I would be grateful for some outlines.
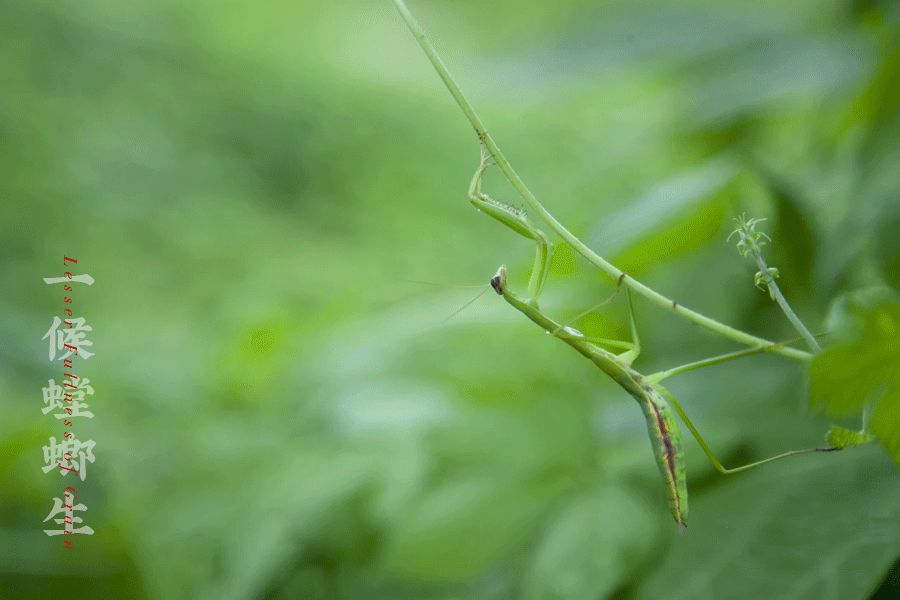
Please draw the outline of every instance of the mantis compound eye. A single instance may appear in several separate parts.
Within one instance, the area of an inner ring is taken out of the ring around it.
[[[506,265],[501,265],[496,274],[491,278],[490,283],[491,286],[499,296],[504,294],[507,276]]]

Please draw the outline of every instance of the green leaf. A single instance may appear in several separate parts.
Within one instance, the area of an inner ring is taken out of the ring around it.
[[[885,301],[867,308],[857,299],[851,299],[845,304],[851,316],[844,318],[845,328],[855,330],[855,334],[827,349],[815,358],[810,368],[810,405],[814,408],[824,410],[828,415],[841,417],[859,413],[867,406],[872,406],[870,430],[896,461],[900,464],[900,302]]]
[[[816,255],[816,246],[817,238],[809,204],[803,201],[800,191],[774,173],[764,172],[762,176],[775,204],[775,227],[771,235],[777,242],[769,248],[769,262],[780,266],[785,272],[791,291],[798,291],[807,294],[812,290],[812,280],[813,262]]]
[[[606,255],[612,256],[618,267],[630,273],[634,273],[683,253],[695,250],[720,235],[722,224],[729,214],[728,197],[737,175],[737,168],[725,158],[712,160],[695,169],[653,186],[639,197],[614,213],[604,216],[590,237],[592,244]]]
[[[532,560],[525,583],[525,599],[530,600],[589,600],[606,597],[625,582],[650,554],[660,531],[660,512],[638,494],[607,481],[587,493],[574,497],[551,523]]]
[[[476,478],[457,479],[430,491],[396,528],[387,550],[386,566],[389,571],[409,579],[426,582],[446,582],[463,580],[487,569],[505,557],[530,534],[553,495],[553,490],[545,483],[509,480],[502,477],[481,476]]]
[[[870,443],[875,438],[872,434],[864,432],[850,430],[840,426],[832,425],[826,435],[826,442],[833,447],[843,448]]]
[[[813,600],[824,598],[865,598],[882,579],[895,558],[900,536],[900,490],[895,466],[873,447],[862,447],[853,451],[821,454],[778,463],[728,479],[724,484],[693,494],[692,521],[683,538],[674,541],[662,563],[641,581],[633,597],[640,599],[692,600],[698,598]]]
[[[894,207],[893,214],[886,214],[881,216],[875,238],[877,249],[875,257],[879,264],[885,281],[895,289],[900,291],[900,235],[896,235],[900,228],[900,207]]]

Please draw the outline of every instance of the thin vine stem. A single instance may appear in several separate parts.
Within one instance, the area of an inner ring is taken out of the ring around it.
[[[540,217],[555,233],[592,264],[615,280],[620,280],[631,289],[659,307],[668,310],[709,330],[740,343],[751,346],[772,346],[773,342],[732,327],[681,305],[626,274],[591,249],[554,217],[542,204],[526,185],[504,155],[463,93],[417,20],[409,10],[404,0],[393,0],[401,16],[439,76],[475,131],[481,143],[511,184],[525,201],[532,212]],[[786,357],[803,361],[811,360],[812,354],[795,348],[781,347],[771,351]]]
[[[782,293],[772,274],[769,271],[766,263],[758,246],[754,246],[752,251],[756,262],[764,278],[771,297],[778,305],[797,332],[799,333],[811,350],[815,353],[821,352],[821,347],[815,338],[793,310]]]

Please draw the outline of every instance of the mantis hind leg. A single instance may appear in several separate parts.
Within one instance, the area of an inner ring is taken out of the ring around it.
[[[842,448],[829,446],[808,448],[788,451],[768,458],[732,468],[724,467],[681,406],[675,397],[669,390],[658,384],[654,384],[653,388],[659,392],[668,400],[716,470],[721,473],[727,475],[745,471],[764,464],[796,455],[817,452],[828,452],[840,450]]]

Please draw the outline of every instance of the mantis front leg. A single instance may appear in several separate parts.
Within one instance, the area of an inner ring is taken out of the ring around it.
[[[470,184],[468,192],[468,199],[478,210],[487,214],[505,225],[517,233],[535,242],[536,247],[534,263],[528,285],[529,303],[536,306],[548,272],[553,249],[553,244],[544,232],[533,225],[524,210],[494,199],[482,192],[481,185],[484,173],[490,164],[490,156],[482,150],[480,164]]]

